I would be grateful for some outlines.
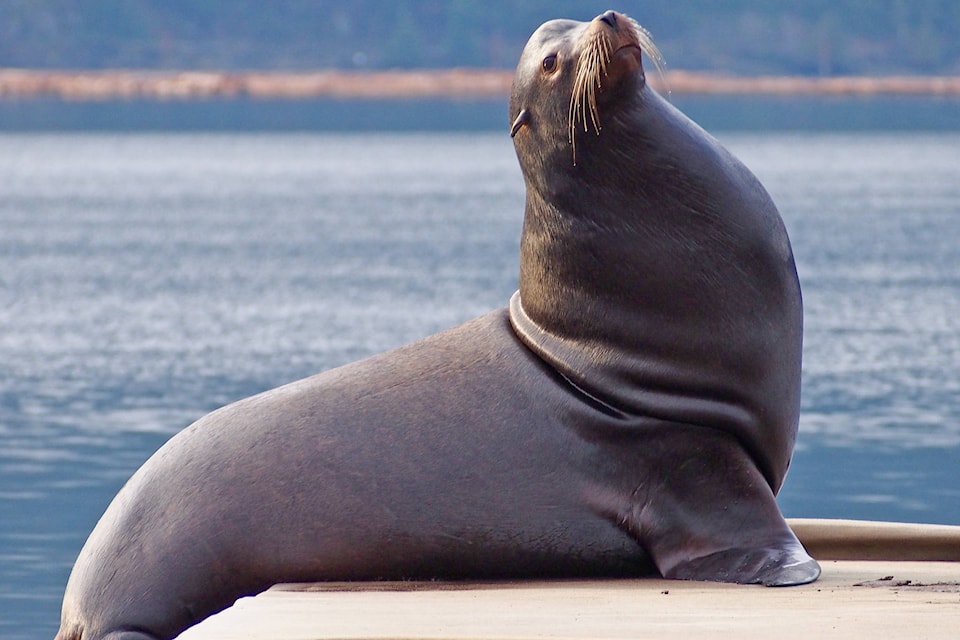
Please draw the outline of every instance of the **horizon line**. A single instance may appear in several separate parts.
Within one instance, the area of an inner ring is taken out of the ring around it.
[[[351,98],[384,99],[422,98],[489,99],[509,97],[514,70],[459,67],[444,69],[363,70],[321,69],[304,71],[252,70],[107,69],[103,70],[0,68],[0,100],[39,97],[52,97],[78,101],[130,99],[187,100],[211,98],[303,99],[314,98]],[[840,76],[761,75],[743,76],[699,71],[669,70],[661,77],[650,73],[650,84],[660,91],[675,94],[749,95],[903,95],[960,96],[960,76],[897,75],[893,76],[850,75]]]

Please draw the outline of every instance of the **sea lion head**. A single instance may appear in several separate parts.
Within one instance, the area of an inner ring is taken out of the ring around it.
[[[521,145],[526,137],[538,148],[556,150],[566,147],[571,163],[577,164],[577,136],[591,132],[599,134],[610,109],[619,102],[623,94],[635,94],[645,86],[646,80],[641,54],[646,53],[661,71],[662,57],[647,31],[631,18],[615,11],[607,11],[589,22],[579,22],[571,20],[552,20],[542,25],[530,38],[521,56],[513,86],[510,105],[511,136],[515,138],[522,132]],[[566,141],[556,135],[560,123],[565,123]],[[558,96],[567,98],[566,105]]]

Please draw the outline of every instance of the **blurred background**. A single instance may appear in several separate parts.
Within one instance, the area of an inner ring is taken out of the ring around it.
[[[415,340],[505,304],[516,287],[524,186],[508,134],[506,87],[528,34],[550,17],[589,19],[609,7],[608,2],[133,0],[5,0],[0,3],[0,637],[11,640],[51,639],[57,627],[63,588],[79,549],[110,500],[134,470],[173,434],[206,413],[236,399]],[[672,73],[697,72],[712,77],[866,78],[875,90],[777,92],[737,89],[711,93],[678,83],[667,97],[752,167],[776,201],[791,234],[805,301],[803,404],[795,461],[779,499],[786,516],[960,523],[960,89],[960,3],[951,0],[649,1],[616,5],[651,31]],[[191,72],[208,74],[362,72],[361,80],[460,67],[507,78],[481,95],[434,94],[395,99],[176,92],[153,95],[96,91],[106,77]],[[877,88],[875,81],[897,77],[899,84]]]
[[[257,0],[84,0],[7,0],[0,4],[0,66],[61,68],[292,69],[319,68],[512,67],[533,27],[553,17],[587,19],[611,7],[629,14],[650,30],[669,63],[685,69],[712,70],[738,74],[865,75],[960,73],[960,40],[956,37],[960,6],[951,0],[726,0],[712,3],[695,0],[650,0],[615,3],[568,0],[489,1],[383,0],[276,0],[266,4]]]

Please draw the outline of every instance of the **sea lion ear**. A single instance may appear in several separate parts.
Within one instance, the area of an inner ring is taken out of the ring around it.
[[[510,132],[510,137],[513,138],[519,131],[522,127],[528,124],[530,117],[529,113],[526,109],[522,109],[513,123]]]

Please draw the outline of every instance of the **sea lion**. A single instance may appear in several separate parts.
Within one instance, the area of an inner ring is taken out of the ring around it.
[[[519,288],[507,307],[411,345],[265,392],[213,412],[172,438],[138,470],[113,501],[80,552],[66,589],[59,640],[164,640],[244,597],[282,581],[634,575],[659,571],[665,577],[785,585],[815,581],[820,571],[785,523],[774,500],[789,464],[798,420],[802,301],[789,242],[775,206],[753,175],[708,135],[646,86],[640,47],[652,48],[637,24],[611,11],[590,22],[552,21],[537,29],[520,58],[510,105],[511,129],[527,188]]]

